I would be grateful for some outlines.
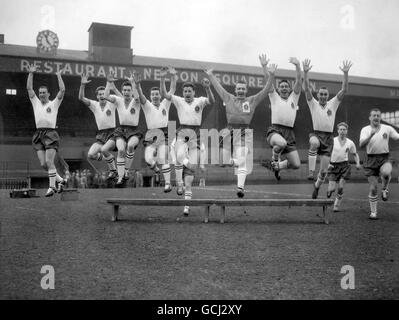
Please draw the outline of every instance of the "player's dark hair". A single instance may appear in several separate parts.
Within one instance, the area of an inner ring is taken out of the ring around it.
[[[191,87],[194,91],[195,89],[194,84],[190,82],[186,82],[183,84],[183,88],[187,87]]]
[[[99,91],[104,90],[105,90],[105,87],[104,86],[100,86],[96,88],[95,93],[97,95]]]
[[[129,87],[133,88],[131,82],[126,81],[126,83],[125,81],[122,85],[122,90],[124,86],[131,86]]]
[[[243,81],[240,81],[236,82],[236,86],[238,84],[243,84],[247,86],[247,83]]]
[[[377,112],[381,113],[381,110],[380,109],[375,107],[376,108],[371,109],[370,112],[370,116],[372,112]]]
[[[291,86],[288,80],[286,79],[282,79],[281,81],[280,79],[278,86],[279,86],[283,83],[287,83],[289,86],[290,88]]]
[[[347,130],[348,128],[349,127],[347,123],[343,122],[339,122],[341,123],[337,124],[337,128],[338,130],[340,126],[344,126]]]
[[[160,91],[160,88],[158,87],[153,87],[150,89],[150,93],[152,91]]]
[[[45,88],[49,94],[49,90],[48,86],[44,85],[41,85],[39,88],[39,90],[43,88]]]
[[[319,90],[324,89],[322,90],[327,90],[328,92],[328,88],[325,86],[323,86],[319,88]]]

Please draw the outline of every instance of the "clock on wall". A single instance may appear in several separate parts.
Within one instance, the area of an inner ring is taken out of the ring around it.
[[[55,52],[57,49],[59,44],[59,40],[57,34],[50,30],[43,30],[45,31],[40,31],[37,36],[36,43],[37,41],[37,47],[38,51],[42,52],[47,53]]]

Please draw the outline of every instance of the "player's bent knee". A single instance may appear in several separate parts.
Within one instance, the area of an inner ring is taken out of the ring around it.
[[[46,165],[47,169],[48,169],[54,166],[54,163],[52,161],[48,160],[46,160]]]
[[[183,163],[183,161],[186,157],[186,153],[181,151],[178,151],[176,155],[176,158],[179,163]]]
[[[320,144],[318,140],[319,139],[314,138],[316,139],[312,139],[312,138],[309,140],[310,150],[315,151],[319,148]]]
[[[289,168],[292,169],[296,170],[300,168],[300,162],[293,162],[289,164]]]
[[[318,144],[310,144],[310,150],[313,151],[317,151],[317,150],[319,146]]]
[[[373,185],[371,185],[369,189],[370,195],[375,196],[377,195],[378,191],[378,190],[377,186]]]
[[[338,188],[337,192],[339,195],[343,195],[344,191],[343,188]]]
[[[100,152],[107,156],[107,152],[109,155],[109,151],[107,147],[103,146],[100,148]]]
[[[145,162],[148,164],[151,164],[153,162],[154,158],[153,156],[149,155],[145,155],[144,160],[145,158]]]
[[[279,141],[275,144],[273,148],[277,148],[281,150],[278,151],[281,151],[286,148],[287,144],[288,143],[284,140],[281,140]]]
[[[109,151],[103,151],[101,148],[100,152],[104,155],[102,156],[109,157],[111,155]]]
[[[388,169],[383,169],[385,170],[381,170],[381,176],[385,179],[387,179],[391,177],[392,170]]]
[[[96,160],[97,158],[97,154],[90,153],[89,152],[87,156],[88,158],[88,159],[92,160]]]
[[[119,158],[120,157],[124,157],[125,155],[125,151],[123,150],[118,150],[117,154]]]

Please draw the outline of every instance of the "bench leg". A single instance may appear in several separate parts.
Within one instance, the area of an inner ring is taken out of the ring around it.
[[[221,206],[221,212],[220,223],[222,223],[222,225],[225,221],[225,206]]]
[[[205,206],[205,214],[204,223],[208,223],[209,222],[210,210],[210,206]]]
[[[329,223],[329,218],[328,214],[329,216],[328,210],[326,206],[323,206],[323,211],[324,223],[328,225]]]
[[[118,221],[119,209],[119,205],[114,205],[113,208],[113,212],[112,221],[114,222]]]

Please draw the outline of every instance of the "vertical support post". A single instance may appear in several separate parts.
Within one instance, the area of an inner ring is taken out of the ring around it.
[[[209,222],[210,210],[210,206],[208,205],[206,206],[205,207],[205,214],[204,223],[208,223]]]
[[[112,221],[114,222],[118,221],[119,209],[119,205],[115,204],[113,206],[113,212]]]
[[[221,214],[220,223],[222,223],[222,225],[225,221],[225,206],[222,205],[221,208]]]
[[[328,225],[329,224],[329,220],[327,206],[323,206],[323,211],[324,223]]]

